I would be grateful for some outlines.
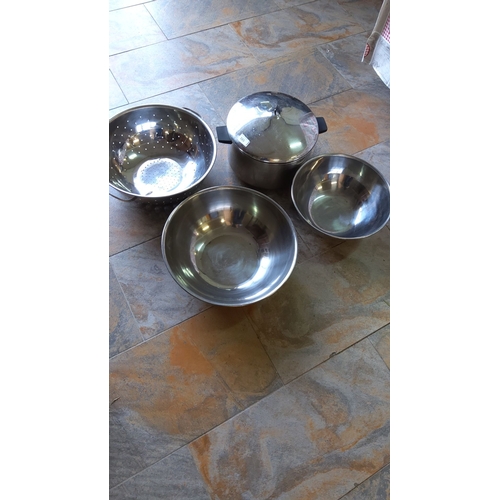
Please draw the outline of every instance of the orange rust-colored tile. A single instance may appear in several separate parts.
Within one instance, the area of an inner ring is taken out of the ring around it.
[[[200,434],[205,430],[229,418],[239,408],[221,381],[213,367],[192,342],[172,332],[171,336],[162,334],[113,359],[111,363],[110,384],[110,396],[118,399],[115,404],[117,409],[125,409],[135,415],[138,427],[150,428],[165,434],[181,436],[188,439]]]
[[[248,308],[235,308],[213,307],[173,328],[171,333],[176,337],[187,339],[195,345],[203,355],[213,366],[237,399],[245,406],[254,402],[280,387],[282,384],[276,371],[244,312]]]
[[[315,150],[315,154],[341,153],[353,154],[385,141],[389,139],[390,132],[388,124],[388,119],[390,111],[388,102],[380,97],[366,92],[354,90],[348,90],[339,94],[315,103],[310,106],[313,112],[318,116],[323,116],[328,126],[328,131],[320,135]]]
[[[170,365],[175,368],[177,368],[182,373],[180,374],[201,376],[206,375],[213,375],[214,371],[212,366],[201,353],[197,347],[183,337],[177,329],[174,329],[170,337],[171,346],[169,356]]]

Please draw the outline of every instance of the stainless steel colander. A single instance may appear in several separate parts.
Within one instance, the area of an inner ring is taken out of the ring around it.
[[[124,201],[139,200],[145,202],[173,204],[179,202],[194,192],[213,167],[216,156],[216,141],[211,130],[198,114],[189,109],[163,105],[145,105],[128,109],[109,120],[109,187],[119,192],[119,196],[111,195]]]

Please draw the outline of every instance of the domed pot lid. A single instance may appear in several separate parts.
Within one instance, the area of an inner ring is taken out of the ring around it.
[[[319,131],[318,120],[307,105],[293,97],[282,93],[272,92],[260,92],[252,94],[241,99],[231,108],[227,118],[227,131],[232,141],[240,150],[259,161],[273,163],[285,163],[296,162],[307,155],[316,144]]]

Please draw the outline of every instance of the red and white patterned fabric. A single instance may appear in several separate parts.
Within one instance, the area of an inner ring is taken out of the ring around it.
[[[383,4],[380,11],[373,31],[367,41],[362,59],[363,62],[371,65],[386,85],[390,88],[390,0],[384,0]]]

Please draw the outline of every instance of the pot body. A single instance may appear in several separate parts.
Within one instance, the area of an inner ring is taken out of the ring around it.
[[[242,151],[234,144],[229,146],[228,158],[230,166],[237,177],[248,185],[264,189],[277,189],[292,182],[293,177],[297,170],[311,155],[311,152],[298,161],[283,163],[271,163],[262,161],[252,157]]]
[[[291,181],[295,172],[310,156],[320,134],[328,130],[324,119],[315,117],[309,107],[294,97],[279,92],[259,92],[240,99],[231,109],[227,118],[227,127],[217,127],[217,134],[219,142],[230,144],[229,159],[230,166],[239,179],[251,186],[266,189],[276,189]]]

